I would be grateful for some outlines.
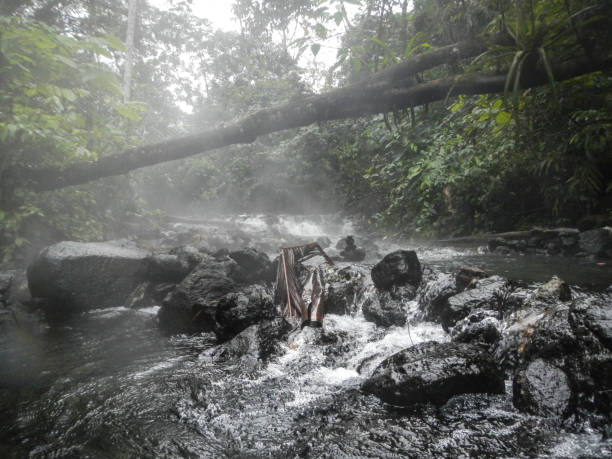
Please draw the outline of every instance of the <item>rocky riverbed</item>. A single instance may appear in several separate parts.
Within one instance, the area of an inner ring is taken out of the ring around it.
[[[6,415],[0,429],[0,445],[9,457],[156,456],[185,457],[383,457],[387,456],[430,457],[494,456],[513,457],[609,457],[612,452],[612,289],[608,288],[606,265],[586,282],[567,282],[554,275],[554,258],[538,259],[549,271],[511,276],[497,258],[490,259],[477,247],[462,250],[379,241],[356,234],[355,241],[367,257],[361,262],[342,260],[342,237],[356,232],[349,222],[331,216],[305,218],[242,216],[231,220],[182,222],[169,225],[160,239],[89,244],[66,242],[46,248],[28,268],[27,280],[34,299],[27,299],[24,275],[14,271],[0,276],[3,319],[0,340],[0,405]],[[272,301],[277,246],[317,239],[339,261],[323,269],[327,313],[322,329],[300,328],[284,319]],[[526,259],[502,255],[519,266]]]

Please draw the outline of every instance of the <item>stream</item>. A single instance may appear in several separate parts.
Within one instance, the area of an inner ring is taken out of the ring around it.
[[[506,395],[467,394],[456,396],[440,407],[427,405],[412,409],[390,408],[374,396],[361,394],[360,386],[369,371],[363,371],[402,349],[424,341],[446,341],[450,339],[439,324],[411,320],[405,327],[383,328],[365,320],[359,311],[352,316],[326,315],[322,337],[308,327],[281,346],[281,352],[265,363],[248,357],[219,363],[210,357],[215,342],[213,334],[162,336],[156,322],[158,306],[134,310],[118,305],[112,308],[93,310],[57,324],[33,321],[0,334],[0,457],[216,457],[568,457],[612,457],[612,442],[587,424],[579,428],[517,411],[512,404],[512,380],[506,381]],[[365,272],[385,254],[399,247],[398,243],[362,238],[350,221],[334,216],[244,216],[211,219],[187,219],[168,224],[167,235],[180,232],[188,243],[202,233],[218,235],[218,244],[253,245],[274,257],[278,246],[327,236],[333,243],[349,234],[355,234],[357,245],[365,245],[369,257],[357,267]],[[443,247],[407,242],[400,247],[416,250],[421,263],[452,274],[466,264],[530,285],[545,282],[556,273],[583,296],[612,284],[612,267],[588,260],[535,256],[506,256],[489,254],[478,246]],[[416,300],[405,305],[413,319],[417,313]]]

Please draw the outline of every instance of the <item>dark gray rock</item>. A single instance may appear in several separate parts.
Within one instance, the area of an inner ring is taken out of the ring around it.
[[[237,264],[236,268],[232,271],[232,277],[236,282],[245,284],[261,282],[273,282],[275,279],[276,271],[274,265],[266,254],[253,248],[246,248],[229,252],[229,257],[234,260]]]
[[[115,243],[95,243],[61,242],[43,250],[29,266],[27,272],[29,287],[33,297],[47,298],[49,304],[48,313],[60,313],[72,311],[79,311],[123,305],[130,294],[147,277],[147,252],[134,247]]]
[[[482,279],[488,277],[484,270],[476,267],[469,267],[465,266],[467,267],[462,267],[456,275],[455,280],[456,287],[458,291],[462,291],[469,286],[478,279]]]
[[[219,261],[209,256],[204,262],[193,270],[178,286],[167,295],[158,314],[160,328],[169,333],[208,331],[214,331],[216,323],[217,304],[226,294],[236,291],[238,287],[236,283],[230,276],[236,266],[236,262],[230,259]]]
[[[466,393],[504,393],[504,376],[488,353],[480,347],[469,344],[425,342],[403,350],[384,360],[362,386],[364,392],[375,395],[385,402],[395,405],[408,406],[418,403],[432,403],[441,405],[455,395]]]
[[[353,266],[348,266],[340,269],[336,266],[330,266],[326,265],[323,269],[323,276],[325,285],[324,300],[325,312],[335,314],[350,314],[355,312],[357,298],[363,294],[365,288],[364,283],[364,275]]]
[[[412,300],[416,294],[416,288],[412,286],[408,285],[407,286],[395,287],[390,291],[380,291],[375,289],[367,294],[362,306],[362,311],[365,319],[375,323],[380,326],[386,327],[394,325],[401,326],[405,325],[407,318],[406,301]]]
[[[247,360],[254,363],[261,360],[266,360],[279,351],[279,341],[286,340],[293,327],[284,318],[277,318],[272,320],[265,320],[260,323],[249,326],[238,334],[228,341],[212,348],[204,352],[203,357],[211,360],[217,363],[236,360],[236,359]]]
[[[578,343],[570,322],[570,312],[569,307],[559,306],[547,312],[537,323],[530,335],[525,336],[525,342],[521,345],[523,358],[527,360],[533,360],[539,358],[550,360],[561,358],[578,350],[577,347]]]
[[[361,247],[357,247],[355,241],[354,237],[349,235],[345,238],[341,239],[336,245],[336,249],[339,250],[339,258],[343,261],[353,261],[357,262],[365,259],[366,253],[365,249]]]
[[[148,273],[147,278],[155,282],[172,282],[177,283],[184,279],[193,267],[187,259],[174,254],[152,254],[148,260]]]
[[[265,319],[272,319],[277,315],[275,306],[273,303],[272,295],[265,287],[258,285],[253,285],[241,288],[239,291],[226,294],[218,301],[215,315],[216,323],[215,332],[219,341],[224,341],[236,335],[249,326]]]
[[[439,313],[441,324],[447,330],[454,325],[460,320],[466,317],[469,313],[478,309],[482,309],[501,312],[504,308],[504,302],[509,286],[507,280],[498,276],[493,276],[488,278],[482,279],[476,282],[474,288],[466,290],[456,295],[449,297],[445,302]]]
[[[452,275],[431,270],[430,268],[424,268],[425,277],[419,288],[417,300],[420,308],[423,313],[424,319],[432,321],[439,321],[442,310],[445,306],[448,298],[458,293],[455,281]]]
[[[324,249],[325,249],[331,246],[332,242],[330,238],[326,236],[319,236],[316,240],[317,243]]]
[[[565,281],[554,275],[551,280],[539,287],[535,295],[535,299],[553,304],[559,301],[569,301],[572,297],[570,288]]]
[[[421,266],[415,251],[408,250],[399,250],[388,254],[377,264],[372,268],[371,275],[373,281],[376,287],[380,290],[389,290],[394,286],[399,286],[408,284],[418,288],[422,278]]]
[[[516,374],[513,381],[513,403],[519,409],[535,415],[566,417],[570,412],[573,397],[569,379],[563,370],[541,359],[536,359],[528,364],[526,368]]]
[[[586,254],[608,259],[612,257],[612,227],[605,227],[586,231],[579,234],[579,249]]]
[[[452,328],[451,332],[452,340],[458,342],[477,344],[481,345],[487,349],[499,342],[502,336],[501,330],[502,326],[497,318],[491,315],[491,311],[486,311],[480,310],[467,316],[466,318],[460,321]]]
[[[6,306],[8,302],[9,291],[11,287],[14,277],[14,272],[0,272],[0,307]]]
[[[612,351],[612,302],[603,302],[599,304],[594,304],[587,308],[584,313],[584,323],[595,335],[604,346],[610,351]]]

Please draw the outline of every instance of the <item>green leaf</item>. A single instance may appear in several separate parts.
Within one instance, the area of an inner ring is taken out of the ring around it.
[[[310,48],[314,56],[316,57],[319,52],[321,48],[321,45],[317,43],[313,44],[312,44]]]
[[[505,111],[502,111],[496,115],[495,121],[500,127],[504,127],[508,125],[511,122],[512,118],[511,114]]]
[[[341,11],[337,11],[333,16],[333,18],[337,26],[338,26],[342,23],[343,19],[343,15]]]

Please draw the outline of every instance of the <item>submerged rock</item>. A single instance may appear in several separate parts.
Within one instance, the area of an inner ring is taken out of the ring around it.
[[[569,379],[563,370],[541,359],[537,359],[529,363],[527,367],[516,374],[513,383],[513,401],[515,406],[523,411],[542,416],[555,416],[564,417],[569,414],[572,395]]]
[[[400,286],[408,284],[418,288],[422,278],[421,266],[415,251],[409,250],[399,250],[388,254],[377,264],[372,268],[371,275],[373,281],[376,287],[380,290],[389,290],[394,286]]]
[[[58,313],[111,307],[123,305],[132,291],[147,278],[147,263],[148,253],[133,246],[113,242],[101,243],[83,243],[66,241],[58,243],[46,248],[39,254],[28,268],[27,272],[29,288],[33,297],[45,298],[49,303],[48,313]]]
[[[433,341],[418,344],[397,353],[383,361],[361,387],[364,392],[375,395],[385,402],[395,405],[408,406],[418,403],[433,403],[439,405],[443,404],[454,395],[466,393],[504,393],[504,376],[488,353],[480,347],[469,344],[457,343],[440,343]]]

